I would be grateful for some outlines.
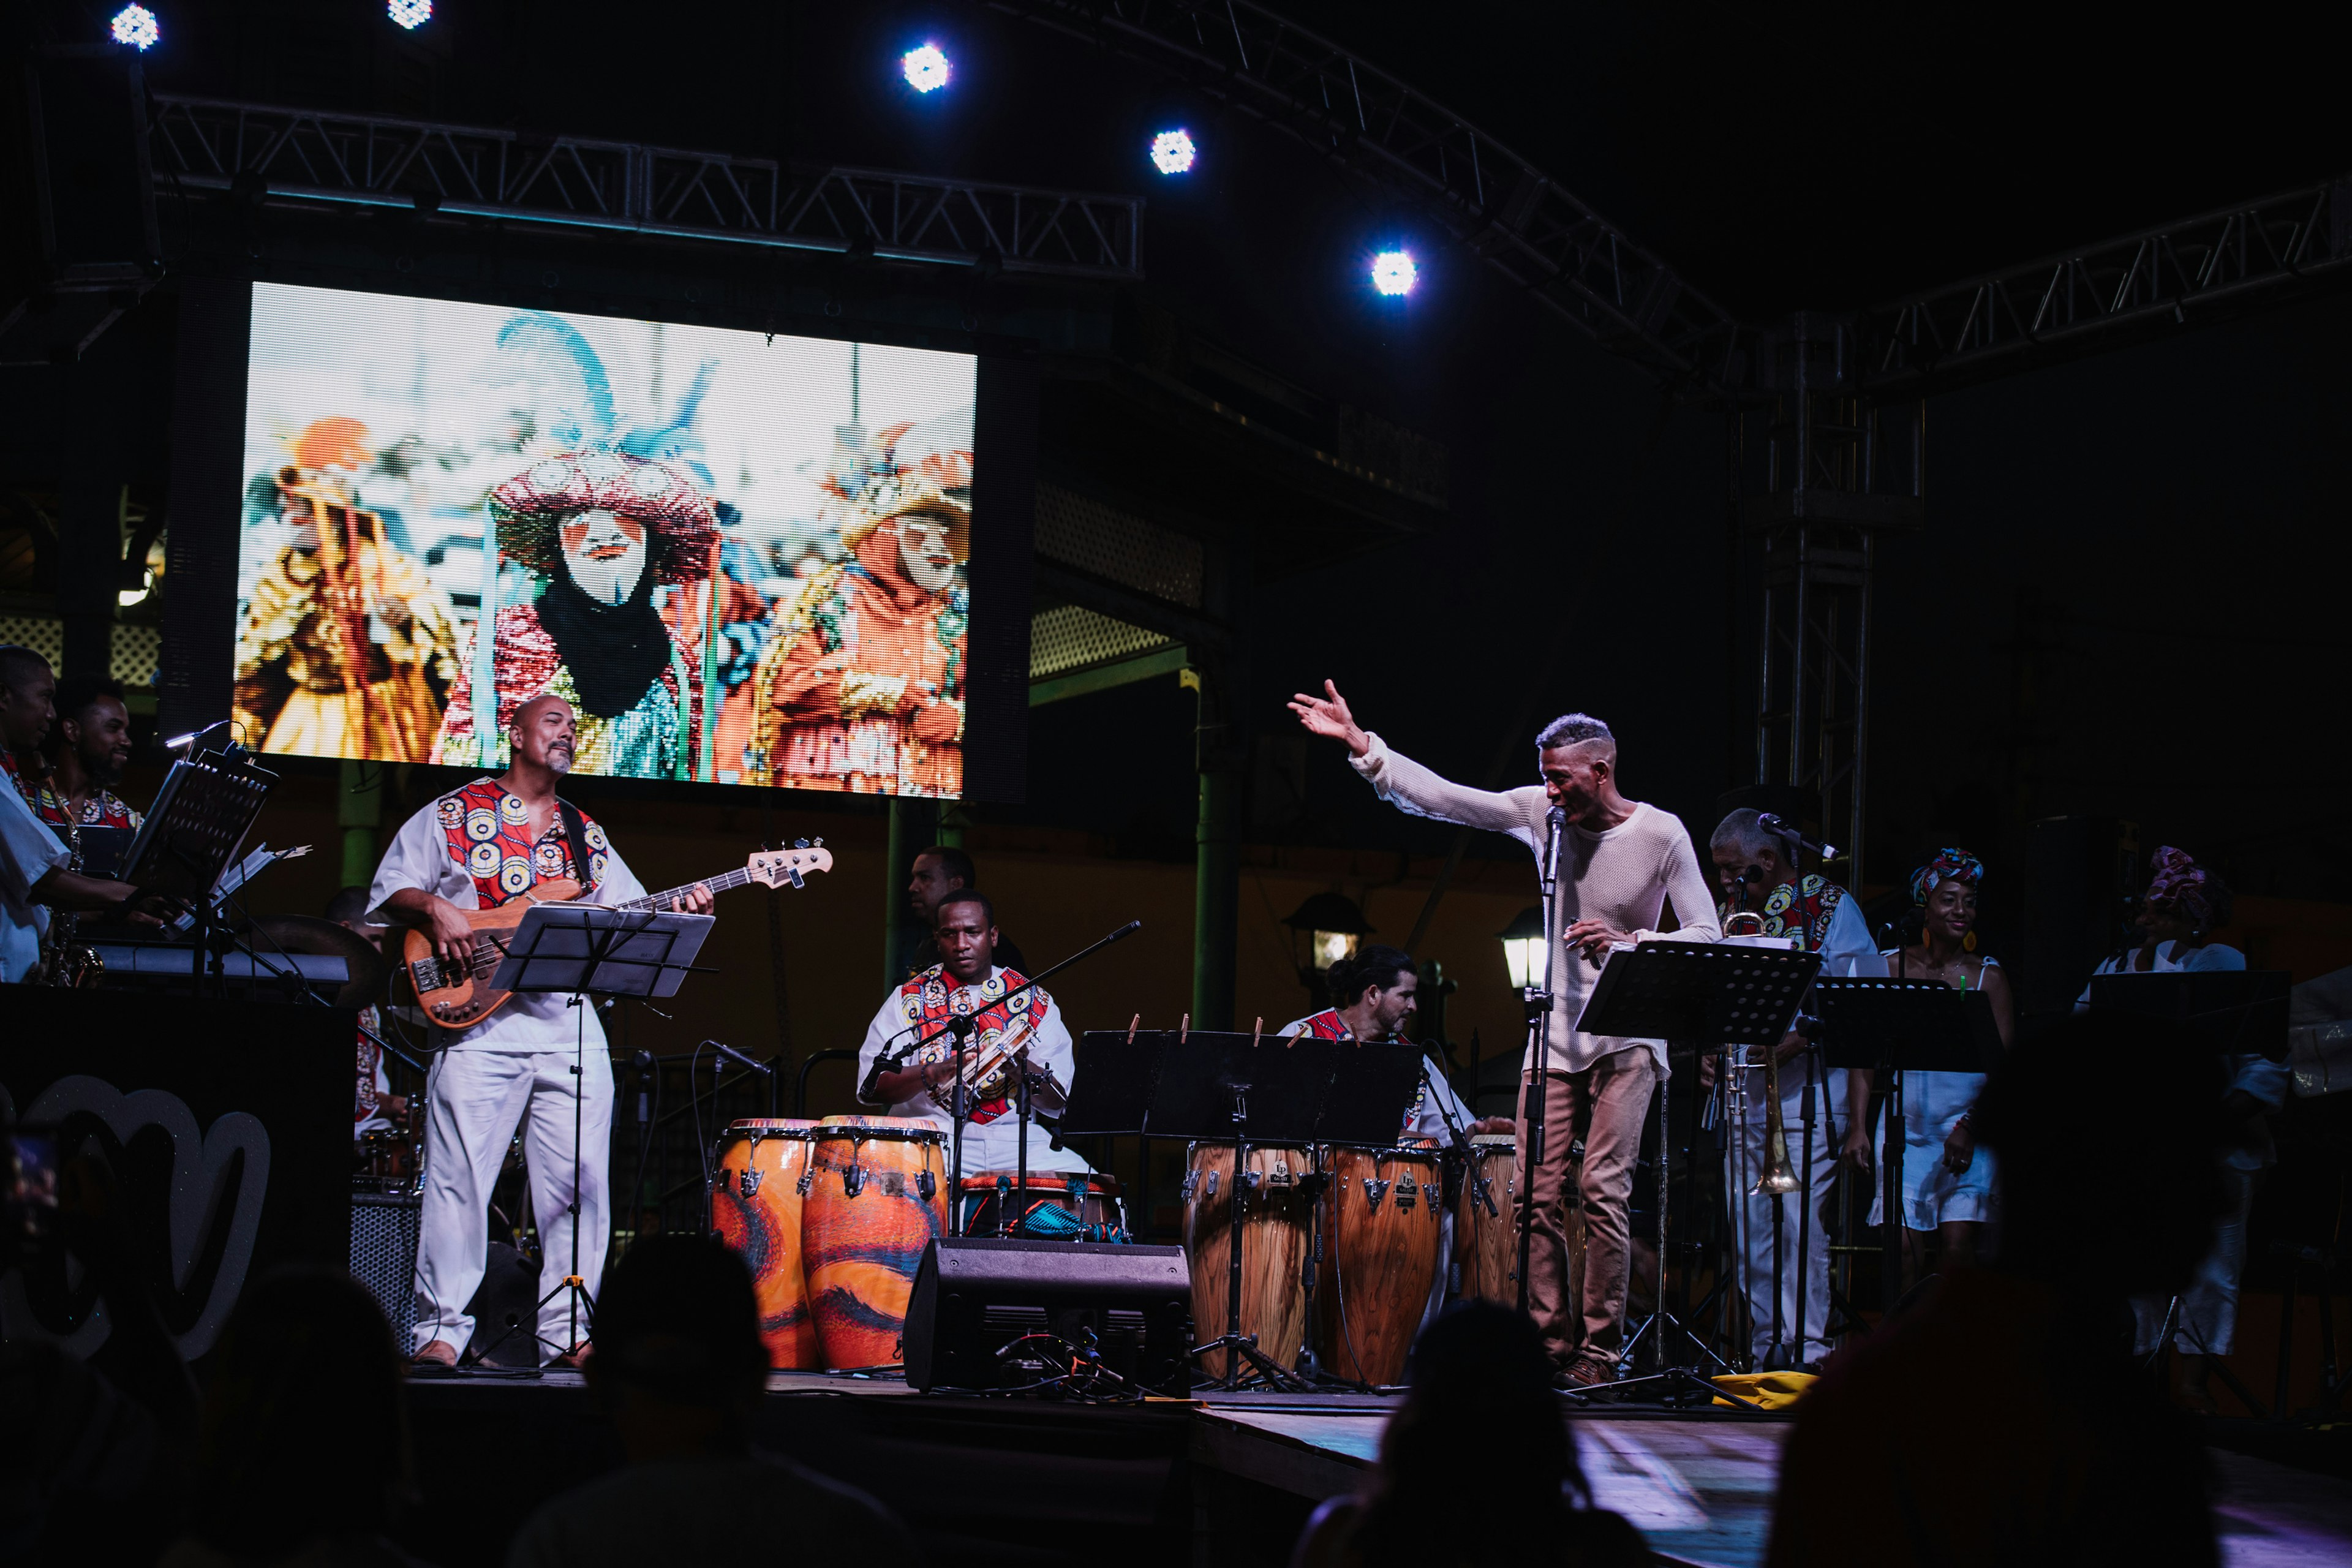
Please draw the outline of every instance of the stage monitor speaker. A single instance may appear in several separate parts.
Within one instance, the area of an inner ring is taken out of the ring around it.
[[[416,1317],[413,1287],[420,1232],[421,1201],[420,1197],[373,1194],[354,1194],[352,1198],[350,1273],[376,1298],[393,1329],[394,1342],[404,1356],[412,1352],[406,1337],[413,1333]]]
[[[2022,942],[2013,979],[2022,1016],[2056,1016],[2069,1011],[2099,963],[2121,948],[2147,878],[2138,847],[2137,824],[2110,816],[2069,815],[2033,822],[2028,833],[2024,886]]]
[[[903,1328],[907,1382],[922,1393],[937,1387],[991,1390],[1034,1386],[1069,1366],[1069,1357],[1050,1341],[1098,1349],[1103,1364],[1137,1392],[1182,1398],[1191,1392],[1190,1327],[1192,1294],[1189,1268],[1181,1247],[976,1238],[942,1238],[930,1243],[919,1264]]]

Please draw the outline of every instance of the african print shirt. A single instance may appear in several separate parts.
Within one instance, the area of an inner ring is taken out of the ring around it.
[[[1042,987],[1029,989],[1009,1012],[1002,1004],[1008,993],[1027,984],[1025,975],[1008,968],[998,966],[987,979],[975,985],[955,985],[945,976],[943,966],[936,964],[909,979],[898,989],[898,1010],[907,1026],[917,1026],[918,1037],[939,1027],[953,1016],[974,1015],[978,1025],[967,1047],[967,1057],[1003,1037],[1014,1021],[1022,1022],[1022,1034],[1033,1039],[1044,1025],[1053,999]],[[983,1126],[1011,1113],[1013,1106],[1009,1096],[976,1102],[968,1121]],[[952,1037],[944,1037],[913,1054],[909,1065],[951,1060],[955,1051]]]
[[[610,843],[600,826],[582,813],[583,839],[590,861],[585,878],[576,875],[561,812],[535,841],[530,837],[529,806],[487,776],[439,800],[438,819],[452,859],[472,879],[482,909],[498,906],[545,881],[569,879],[582,883],[583,893],[593,890],[604,875]]]
[[[1847,891],[1817,874],[1807,874],[1795,884],[1784,883],[1771,890],[1761,911],[1760,935],[1797,939],[1802,952],[1822,952],[1838,909],[1848,896]],[[1727,904],[1718,910],[1727,921],[1735,913]]]
[[[1327,1009],[1287,1025],[1280,1033],[1285,1037],[1294,1037],[1303,1033],[1313,1039],[1347,1040],[1356,1038],[1336,1009]],[[1424,1071],[1416,1081],[1412,1098],[1404,1109],[1400,1131],[1408,1138],[1421,1135],[1429,1089],[1430,1074]],[[1408,1043],[1392,1035],[1389,1038],[1399,1043]]]
[[[0,772],[5,772],[39,818],[50,826],[62,829],[74,825],[67,799],[46,782],[33,780],[23,773],[14,753],[0,748]],[[137,828],[144,817],[110,792],[100,788],[82,804],[79,826]]]

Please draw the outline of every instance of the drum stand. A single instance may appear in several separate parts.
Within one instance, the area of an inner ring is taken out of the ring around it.
[[[1247,1131],[1246,1085],[1230,1086],[1235,1154],[1231,1202],[1226,1331],[1190,1351],[1187,1355],[1198,1358],[1222,1349],[1229,1353],[1224,1373],[1217,1386],[1225,1392],[1237,1392],[1242,1384],[1244,1358],[1272,1389],[1282,1392],[1310,1392],[1310,1384],[1281,1366],[1256,1344],[1256,1337],[1241,1331],[1241,1300],[1244,1273],[1242,1254],[1246,1196],[1255,1184],[1255,1173],[1247,1168]]]

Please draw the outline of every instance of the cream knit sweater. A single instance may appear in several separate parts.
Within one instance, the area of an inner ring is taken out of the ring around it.
[[[1578,920],[1598,919],[1636,938],[1715,942],[1723,935],[1714,900],[1685,830],[1676,816],[1639,802],[1627,820],[1602,833],[1571,825],[1561,848],[1555,929],[1563,931]],[[1454,784],[1391,750],[1372,733],[1368,753],[1350,762],[1383,798],[1412,815],[1508,834],[1528,847],[1541,865],[1549,826],[1549,803],[1540,784],[1495,794]],[[1581,1071],[1607,1054],[1644,1047],[1656,1058],[1662,1078],[1666,1071],[1664,1042],[1590,1035],[1573,1029],[1602,967],[1564,944],[1553,961],[1556,982],[1549,1028],[1550,1065],[1555,1071]],[[1654,928],[1670,900],[1680,929],[1663,933]],[[1532,1045],[1522,1070],[1536,1069]]]

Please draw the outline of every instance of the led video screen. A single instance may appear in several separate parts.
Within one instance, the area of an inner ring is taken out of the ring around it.
[[[233,713],[247,743],[275,753],[501,768],[509,721],[522,701],[550,691],[572,702],[579,720],[576,770],[620,776],[953,797],[964,794],[976,373],[973,354],[588,315],[255,283],[247,358]]]

